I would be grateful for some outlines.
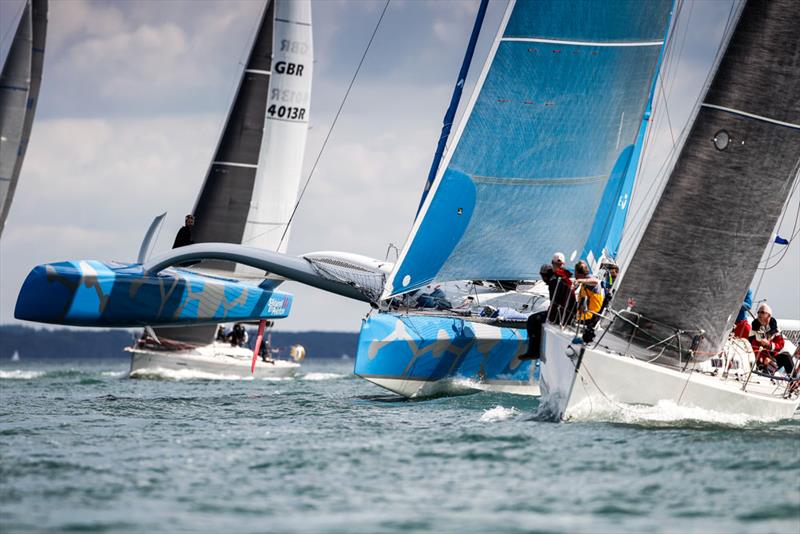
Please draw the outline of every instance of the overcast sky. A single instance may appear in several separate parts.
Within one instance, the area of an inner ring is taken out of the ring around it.
[[[165,251],[193,205],[221,130],[263,3],[259,0],[106,2],[82,0],[51,0],[43,85],[30,144],[13,205],[0,244],[0,323],[11,323],[17,292],[29,269],[38,263],[80,258],[133,261],[143,235],[155,214],[169,212],[155,252]],[[389,242],[401,247],[410,228],[478,4],[472,0],[436,1],[392,1],[295,218],[289,249],[291,254],[338,249],[383,259]],[[315,61],[309,138],[303,182],[309,172],[385,2],[324,0],[312,2]],[[647,185],[672,147],[672,139],[682,129],[705,78],[731,5],[725,1],[686,3],[678,23],[681,46],[665,83],[666,105],[661,101],[641,183]],[[296,295],[291,317],[278,323],[281,330],[358,330],[366,305],[288,282],[281,287]],[[794,243],[781,263],[766,273],[758,298],[768,298],[778,317],[800,318],[800,246]],[[23,1],[0,0],[0,51],[5,57]],[[480,65],[498,26],[505,1],[491,4],[476,56]],[[790,236],[800,202],[795,194],[779,234]],[[479,70],[473,67],[464,100]]]

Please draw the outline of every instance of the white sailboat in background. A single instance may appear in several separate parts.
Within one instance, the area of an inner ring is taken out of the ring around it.
[[[757,370],[749,345],[729,337],[734,318],[800,173],[800,37],[795,26],[800,18],[800,4],[793,0],[766,1],[749,1],[742,7],[710,84],[697,107],[695,119],[655,210],[623,274],[610,307],[605,333],[587,347],[578,336],[581,328],[546,325],[542,371],[543,408],[559,419],[578,418],[599,410],[665,403],[717,412],[769,419],[791,418],[800,403],[796,376],[777,376]],[[739,362],[740,372],[711,373],[704,361],[714,358]]]
[[[297,196],[307,135],[313,62],[310,0],[268,0],[222,134],[193,211],[196,221],[191,235],[196,243],[215,242],[243,244],[271,251],[285,251],[288,244],[289,224]],[[304,355],[304,348],[298,345],[291,348],[291,359],[274,359],[268,345],[262,352],[264,363],[251,372],[252,350],[233,341],[217,339],[217,325],[161,328],[150,330],[132,347],[131,376],[151,373],[154,369],[189,370],[214,375],[249,377],[281,377],[294,375]],[[226,278],[247,279],[264,287],[276,287],[282,279],[264,279],[264,271],[225,261],[207,261],[191,268]],[[143,245],[146,254],[148,238]],[[140,263],[145,259],[140,252]]]
[[[47,26],[48,0],[27,0],[0,76],[0,237],[10,210],[30,137],[41,85]]]

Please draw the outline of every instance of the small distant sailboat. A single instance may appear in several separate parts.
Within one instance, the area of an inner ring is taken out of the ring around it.
[[[0,76],[0,237],[10,210],[30,137],[41,84],[46,36],[48,4],[48,0],[27,0],[10,49]]]
[[[574,328],[546,325],[542,369],[542,404],[557,419],[572,419],[598,406],[614,408],[670,402],[682,406],[769,419],[791,418],[800,403],[797,376],[779,376],[759,370],[748,344],[729,337],[735,316],[800,172],[800,37],[795,26],[800,18],[800,4],[793,0],[748,1],[741,8],[684,144],[650,220],[622,276],[611,305],[605,333],[594,343],[584,344]],[[735,361],[737,350],[746,354],[739,360],[740,373],[708,372],[707,360]],[[757,206],[753,206],[751,192],[757,193]]]
[[[18,351],[16,350],[15,350],[11,357],[11,361],[16,362],[21,360],[20,355]]]
[[[271,0],[267,2],[237,91],[211,164],[192,213],[196,220],[192,233],[195,243],[216,242],[241,243],[268,250],[284,252],[288,244],[289,222],[296,201],[307,134],[313,62],[310,1]],[[154,328],[153,336],[146,334],[131,348],[131,375],[150,368],[184,369],[229,375],[251,376],[252,351],[220,338],[217,325]],[[241,279],[250,278],[274,288],[283,281],[278,279],[264,281],[264,272],[226,261],[208,261],[192,267],[193,270]],[[255,367],[255,376],[292,376],[304,354],[297,351],[291,360],[273,358],[268,347],[261,356],[266,364]]]

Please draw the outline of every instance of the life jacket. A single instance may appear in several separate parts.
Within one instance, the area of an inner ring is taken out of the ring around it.
[[[580,287],[578,295],[579,308],[577,312],[576,319],[583,321],[588,320],[601,311],[604,299],[603,292],[598,283],[595,287],[582,284],[578,281]],[[585,311],[583,308],[583,302],[586,302]]]

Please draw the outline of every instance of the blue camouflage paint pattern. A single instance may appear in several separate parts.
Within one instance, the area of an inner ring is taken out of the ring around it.
[[[15,311],[15,318],[45,323],[77,326],[124,327],[179,325],[282,318],[289,316],[293,298],[290,294],[266,290],[235,280],[205,275],[179,268],[167,269],[156,274],[145,273],[141,265],[80,260],[45,264],[35,267],[29,274],[20,290]]]
[[[497,380],[527,383],[531,378],[531,362],[517,359],[527,348],[527,336],[524,330],[495,327],[498,335],[493,339],[475,333],[476,324],[465,319],[382,313],[370,317],[363,322],[360,334],[354,371],[358,376],[433,381],[448,379],[464,379],[476,381],[488,381]],[[539,379],[537,367],[533,379]]]

